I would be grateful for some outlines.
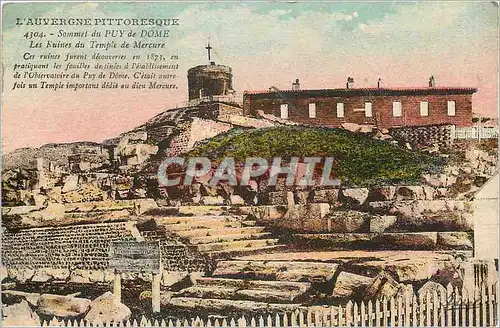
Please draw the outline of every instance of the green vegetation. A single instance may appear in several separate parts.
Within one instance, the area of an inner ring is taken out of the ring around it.
[[[361,134],[356,134],[340,129],[317,128],[309,127],[275,127],[262,129],[249,130],[235,129],[201,143],[187,155],[194,156],[207,156],[215,162],[226,157],[233,157],[238,162],[243,162],[249,157],[259,157],[266,158],[281,157],[285,159],[295,156],[300,157],[333,157],[335,161],[333,170],[335,177],[341,179],[344,185],[357,186],[365,186],[407,183],[418,183],[422,174],[428,172],[437,172],[441,170],[444,163],[444,159],[425,153],[408,149],[382,141],[373,139],[369,136]]]

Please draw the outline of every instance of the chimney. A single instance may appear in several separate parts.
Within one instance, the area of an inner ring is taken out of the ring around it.
[[[429,79],[429,86],[430,88],[434,88],[435,86],[435,80],[433,75],[431,75],[431,77]]]
[[[381,78],[378,78],[377,83],[377,88],[380,88],[381,82],[382,81]]]
[[[347,78],[346,88],[348,89],[353,87],[354,85],[354,78],[350,77]]]
[[[300,90],[300,84],[299,79],[296,79],[294,83],[292,83],[292,90]]]

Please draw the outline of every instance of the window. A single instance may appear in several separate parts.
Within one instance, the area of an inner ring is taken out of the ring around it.
[[[344,103],[337,103],[337,117],[344,117]]]
[[[310,103],[309,106],[309,118],[316,118],[316,104],[314,103]]]
[[[365,102],[365,117],[372,117],[373,113],[372,112],[372,103],[370,102]]]
[[[281,104],[280,111],[280,117],[283,119],[288,119],[289,115],[288,108],[288,104]]]
[[[401,117],[402,115],[402,103],[398,101],[394,101],[396,102],[393,102],[393,117]]]
[[[430,115],[428,113],[428,102],[426,101],[421,101],[420,104],[420,116],[426,116]]]
[[[455,101],[447,101],[447,115],[450,116],[455,116],[456,112]]]

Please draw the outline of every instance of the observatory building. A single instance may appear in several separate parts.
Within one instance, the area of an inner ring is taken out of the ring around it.
[[[212,48],[208,42],[206,49],[207,49],[209,65],[201,65],[188,69],[188,93],[190,105],[195,105],[201,102],[210,101],[234,102],[234,96],[235,92],[232,87],[232,70],[229,66],[215,64],[215,62],[211,60],[211,52]]]

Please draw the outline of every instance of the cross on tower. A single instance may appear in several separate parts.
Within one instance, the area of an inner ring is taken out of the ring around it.
[[[210,45],[210,41],[208,41],[207,47],[204,48],[207,49],[208,53],[208,59],[210,62],[211,58],[211,51],[212,47]]]

